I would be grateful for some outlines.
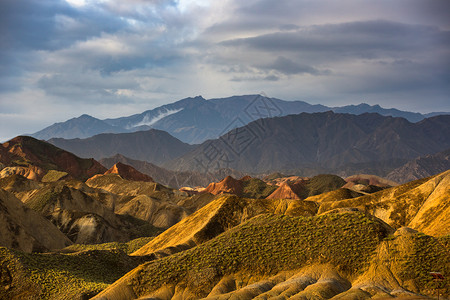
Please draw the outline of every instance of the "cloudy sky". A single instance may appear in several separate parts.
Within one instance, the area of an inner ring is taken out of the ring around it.
[[[86,113],[99,118],[124,116],[140,112],[186,97],[200,95],[206,98],[213,98],[264,92],[268,96],[289,100],[300,100],[333,106],[365,102],[417,112],[450,111],[450,0],[247,0],[177,0],[0,0],[0,141],[25,133],[32,133],[52,124]]]

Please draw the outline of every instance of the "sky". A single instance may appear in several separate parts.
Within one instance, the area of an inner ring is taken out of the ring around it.
[[[86,113],[100,119],[131,115],[188,97],[200,95],[207,99],[259,93],[285,100],[298,100],[331,106],[366,103],[418,112],[450,111],[450,1],[446,0],[247,0],[177,0],[0,0],[0,142],[25,133],[33,133],[45,127]]]

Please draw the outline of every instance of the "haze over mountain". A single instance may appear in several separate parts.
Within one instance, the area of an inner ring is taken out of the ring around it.
[[[184,171],[180,172],[166,169],[145,161],[133,160],[121,154],[118,154],[111,157],[100,159],[99,162],[105,167],[110,168],[118,162],[129,165],[133,167],[137,170],[153,178],[157,182],[172,188],[191,187],[201,186],[206,187],[210,182],[219,181],[225,177],[230,175],[237,178],[243,177],[246,173],[230,169],[221,169],[214,172],[204,173],[196,171]]]
[[[376,105],[361,104],[338,107],[329,107],[322,105],[314,105],[301,101],[289,101],[257,95],[246,95],[206,100],[202,97],[186,98],[173,103],[161,106],[132,116],[101,120],[85,115],[60,123],[56,123],[31,135],[39,139],[64,138],[68,139],[75,138],[87,138],[102,133],[119,133],[139,131],[153,128],[166,131],[175,137],[186,143],[201,143],[208,139],[216,138],[234,128],[243,126],[260,118],[282,116],[304,112],[313,113],[331,110],[338,113],[362,114],[367,112],[378,113],[385,116],[402,117],[412,122],[422,121],[426,116],[421,114],[393,109],[386,109]]]
[[[180,171],[187,170],[211,171],[217,168],[231,168],[242,171],[258,173],[286,170],[321,170],[332,173],[337,172],[346,176],[358,173],[366,173],[384,176],[387,172],[411,159],[421,155],[432,154],[450,147],[450,116],[438,116],[426,119],[416,123],[411,123],[402,118],[385,117],[378,114],[368,113],[360,115],[338,114],[331,112],[311,114],[304,113],[255,121],[245,126],[232,130],[218,139],[207,141],[183,156],[165,164],[167,168]]]

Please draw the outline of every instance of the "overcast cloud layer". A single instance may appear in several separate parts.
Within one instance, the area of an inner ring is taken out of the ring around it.
[[[126,116],[186,97],[199,95],[210,98],[263,92],[269,96],[289,100],[300,100],[332,106],[367,103],[419,112],[450,111],[450,0],[381,0],[373,1],[339,0],[252,0],[248,1],[228,0],[217,1],[113,0],[0,0],[0,142],[26,132],[31,133],[51,124],[87,113],[99,118]]]

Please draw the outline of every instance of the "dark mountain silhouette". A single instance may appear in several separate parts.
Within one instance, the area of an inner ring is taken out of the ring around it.
[[[217,168],[231,168],[243,171],[257,173],[285,170],[291,170],[311,169],[326,170],[330,173],[350,167],[354,173],[370,173],[383,176],[389,171],[415,157],[440,151],[450,146],[450,116],[439,116],[425,119],[417,123],[411,123],[402,118],[385,117],[378,114],[369,114],[355,115],[326,112],[311,114],[304,113],[296,115],[258,120],[247,125],[230,131],[218,139],[205,142],[189,153],[164,165],[167,168],[180,171],[189,170],[213,170]],[[368,172],[364,169],[372,166],[378,172]],[[380,166],[384,166],[380,171]]]
[[[118,153],[122,154],[133,159],[142,160],[157,164],[173,159],[193,149],[193,146],[183,143],[166,132],[160,130],[152,129],[147,131],[140,131],[131,133],[113,134],[101,134],[85,139],[51,139],[49,142],[59,147],[76,154],[81,157],[92,157],[96,159],[113,156]]]
[[[362,104],[339,107],[329,107],[322,105],[313,105],[303,101],[287,101],[275,98],[271,98],[260,95],[243,95],[207,100],[200,96],[184,99],[146,111],[142,113],[120,118],[100,120],[87,115],[72,119],[65,122],[55,124],[31,135],[39,139],[61,138],[86,138],[102,133],[119,133],[140,131],[152,128],[163,130],[184,142],[194,144],[203,142],[208,139],[214,139],[234,128],[243,126],[258,119],[262,118],[283,116],[305,112],[310,113],[332,111],[339,113],[349,113],[359,115],[367,112],[380,114],[385,116],[402,117],[411,122],[417,122],[429,117],[444,113],[438,112],[425,115],[394,109],[388,109],[375,105]]]

